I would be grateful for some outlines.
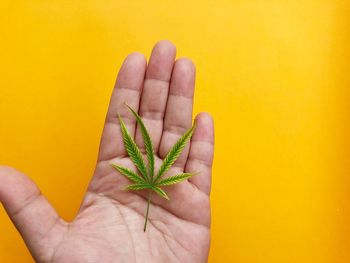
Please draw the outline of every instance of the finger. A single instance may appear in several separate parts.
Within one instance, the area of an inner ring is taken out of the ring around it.
[[[200,173],[194,176],[189,179],[189,181],[202,191],[208,194],[210,193],[211,183],[211,175],[213,158],[214,150],[214,126],[212,117],[206,113],[200,113],[196,118],[196,128],[192,137],[190,145],[190,150],[187,162],[186,163],[185,171],[189,173]]]
[[[159,145],[163,128],[163,120],[168,96],[169,84],[176,54],[176,48],[171,42],[163,40],[154,46],[146,73],[146,77],[142,93],[139,114],[143,119],[152,140],[155,152],[158,152]],[[138,126],[135,141],[143,149],[143,142],[140,129]]]
[[[163,133],[159,150],[159,157],[164,158],[170,149],[183,134],[191,127],[192,119],[193,98],[195,79],[195,65],[188,59],[183,58],[176,61],[173,72],[171,82],[164,123]],[[188,156],[189,146],[187,145],[177,160],[174,165],[181,167],[184,167]]]
[[[117,115],[120,114],[124,121],[131,135],[134,136],[135,132],[135,119],[125,105],[125,103],[137,111],[139,107],[140,96],[143,84],[146,67],[146,59],[141,53],[131,53],[125,60],[119,72],[114,90],[111,97],[109,107],[101,140],[99,156],[99,161],[105,160],[109,160],[116,157],[125,155],[126,154],[122,139],[121,132]]]
[[[62,240],[66,227],[66,223],[60,218],[56,212],[41,193],[35,184],[26,176],[12,168],[6,167],[0,167],[0,200],[11,219],[19,231],[34,257],[38,259],[39,255],[42,262],[44,258],[49,259],[53,248]]]

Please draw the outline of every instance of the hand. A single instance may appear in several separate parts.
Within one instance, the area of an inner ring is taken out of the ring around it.
[[[177,140],[191,126],[195,75],[195,67],[189,59],[179,59],[175,61],[176,49],[169,41],[161,41],[154,47],[148,66],[143,54],[135,53],[128,56],[121,67],[112,96],[101,141],[99,156],[94,175],[90,183],[78,214],[73,222],[66,222],[60,218],[52,207],[42,195],[37,187],[28,177],[9,167],[0,167],[0,200],[25,241],[36,262],[62,262],[66,263],[93,262],[207,262],[210,241],[210,206],[209,195],[211,184],[211,172],[213,153],[213,121],[207,113],[201,113],[195,118],[196,128],[190,143],[167,174],[169,175],[185,172],[201,172],[188,180],[166,188],[171,201],[153,195],[147,230],[143,232],[143,224],[145,219],[146,193],[141,191],[125,191],[124,187],[130,182],[111,167],[110,163],[117,163],[135,170],[124,149],[117,114],[121,115],[139,147],[143,146],[142,138],[134,119],[123,103],[126,103],[138,111],[151,135],[157,156],[156,169],[160,166],[162,159]]]

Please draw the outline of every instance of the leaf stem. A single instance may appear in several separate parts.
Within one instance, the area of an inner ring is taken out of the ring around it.
[[[150,189],[149,191],[147,205],[145,218],[144,229],[144,233],[146,230],[148,220],[149,208],[150,208],[151,198],[152,192]]]

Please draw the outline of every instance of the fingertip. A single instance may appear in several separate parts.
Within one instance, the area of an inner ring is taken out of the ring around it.
[[[144,54],[143,54],[139,52],[132,52],[134,53],[130,53],[125,59],[122,67],[129,66],[127,67],[131,66],[134,68],[145,68],[147,64],[147,60]]]
[[[5,166],[1,165],[0,168],[0,191],[1,189],[1,185],[5,187],[10,185],[13,191],[17,190],[17,188],[21,187],[22,183],[24,183],[29,184],[27,183],[33,184],[32,180],[21,172],[12,167],[8,166]]]
[[[159,41],[154,45],[153,50],[157,50],[159,52],[164,52],[169,53],[176,54],[176,47],[171,41],[164,39]]]
[[[201,112],[197,114],[196,119],[199,120],[213,123],[213,118],[211,114],[207,112]]]
[[[142,86],[147,65],[146,59],[144,55],[138,52],[135,52],[128,55],[125,59],[119,71],[115,87],[117,89],[124,88],[130,90],[134,90],[139,92],[142,88]]]
[[[211,114],[206,112],[200,112],[195,118],[195,123],[198,125],[203,126],[207,126],[209,127],[214,126],[214,120]]]
[[[175,61],[175,63],[171,80],[170,94],[178,96],[183,96],[192,99],[194,94],[195,78],[196,70],[195,65],[191,59],[187,58],[183,57],[185,58],[180,58]]]
[[[204,141],[212,143],[214,143],[214,122],[213,118],[209,113],[205,112],[201,112],[196,116],[195,120],[196,128],[192,138],[192,141]]]
[[[131,53],[127,56],[125,60],[127,61],[130,60],[137,60],[141,62],[147,61],[146,60],[146,59],[145,55],[139,52],[133,52]]]
[[[148,79],[155,79],[168,82],[170,80],[173,67],[176,55],[176,49],[175,45],[170,42],[171,41],[163,40],[155,44],[155,46],[153,47],[147,70],[146,77]]]
[[[181,57],[176,60],[176,63],[179,71],[182,72],[195,71],[195,64],[192,59],[185,57]]]
[[[40,191],[34,182],[27,176],[21,172],[11,167],[5,166],[0,166],[0,202],[2,202],[5,208],[8,212],[10,214],[14,213],[14,211],[17,211],[21,204],[27,202],[28,198],[40,194]]]

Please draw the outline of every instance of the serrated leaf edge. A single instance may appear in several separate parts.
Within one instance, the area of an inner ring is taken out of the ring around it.
[[[162,164],[158,171],[156,176],[153,182],[157,183],[157,182],[169,169],[177,159],[188,142],[191,138],[195,129],[196,125],[194,124],[190,129],[186,131],[184,135],[181,136],[175,144],[170,150],[164,159]]]
[[[166,186],[175,184],[190,178],[195,174],[187,173],[180,173],[182,174],[177,174],[163,179],[156,183],[157,186]]]
[[[148,177],[150,182],[152,181],[154,174],[154,151],[152,141],[148,132],[146,128],[144,123],[141,118],[131,107],[126,104],[125,104],[134,116],[136,119],[136,120],[140,127],[145,147],[147,159],[148,161]]]
[[[118,115],[118,117],[120,124],[124,145],[129,156],[132,161],[143,177],[147,180],[148,180],[148,176],[146,166],[145,164],[140,150],[131,136],[126,127],[125,124],[120,115]]]
[[[142,176],[141,178],[138,174],[131,170],[125,167],[123,167],[113,163],[111,163],[111,166],[115,169],[120,173],[126,177],[130,180],[136,183],[146,183],[146,182]]]

